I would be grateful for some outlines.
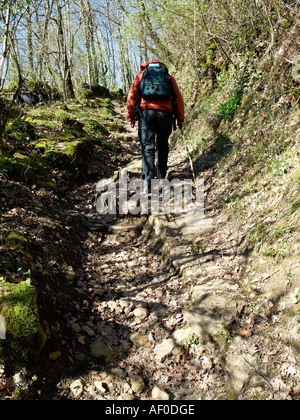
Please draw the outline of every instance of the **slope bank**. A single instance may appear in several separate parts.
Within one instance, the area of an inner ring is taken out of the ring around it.
[[[227,360],[237,360],[236,355],[241,363],[245,363],[242,354],[237,354],[237,340],[246,340],[248,346],[252,346],[254,355],[258,347],[254,335],[268,348],[268,343],[275,343],[275,348],[269,350],[270,366],[273,353],[281,354],[286,363],[282,368],[282,374],[293,382],[299,373],[299,349],[300,251],[299,232],[300,222],[299,193],[300,189],[299,166],[300,134],[299,79],[295,72],[298,67],[296,57],[299,44],[299,21],[282,38],[282,43],[268,55],[258,52],[252,56],[237,57],[234,63],[225,63],[218,53],[214,44],[209,46],[201,80],[190,93],[190,107],[186,132],[186,139],[192,154],[197,177],[204,178],[205,184],[206,203],[217,212],[237,239],[238,243],[244,246],[246,258],[239,292],[246,303],[240,317],[233,325],[235,333],[228,329],[228,347]],[[179,134],[174,137],[174,144],[183,151],[185,146]],[[181,75],[182,84],[186,84],[188,72]],[[239,363],[231,367],[238,369]],[[239,338],[233,338],[237,332]],[[279,388],[285,385],[278,383]]]
[[[64,103],[52,103],[33,108],[25,108],[16,111],[4,134],[6,142],[4,150],[0,157],[0,212],[1,219],[0,242],[0,313],[2,321],[1,330],[0,353],[0,359],[9,371],[37,362],[44,346],[59,327],[59,322],[66,304],[72,297],[75,278],[83,258],[80,248],[84,220],[76,209],[72,200],[74,188],[84,180],[111,176],[120,163],[116,152],[120,152],[120,144],[113,135],[122,128],[117,110],[122,102],[121,97],[99,98],[90,95],[90,98]]]

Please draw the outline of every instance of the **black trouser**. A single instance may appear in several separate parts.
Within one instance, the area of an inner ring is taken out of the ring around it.
[[[157,176],[157,178],[162,179],[166,177],[169,151],[169,145],[168,141],[172,131],[172,124],[173,118],[172,113],[158,110],[142,110],[140,115],[139,124],[139,137],[142,149],[143,161],[143,178],[146,182],[148,186],[151,186],[151,180]],[[155,166],[155,152],[157,146],[158,155],[157,172]]]

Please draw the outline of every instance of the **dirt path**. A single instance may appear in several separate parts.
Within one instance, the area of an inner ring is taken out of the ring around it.
[[[243,281],[247,268],[248,249],[243,232],[233,229],[226,214],[218,210],[213,182],[213,169],[203,172],[205,191],[205,217],[190,224],[189,215],[123,216],[104,221],[110,228],[103,229],[103,220],[95,210],[96,184],[83,185],[72,198],[81,226],[83,263],[76,273],[76,293],[66,313],[50,356],[52,366],[51,371],[57,373],[56,390],[50,397],[57,399],[127,400],[140,399],[213,399],[250,398],[261,399],[288,398],[297,383],[296,377],[287,373],[297,364],[291,351],[274,340],[274,331],[268,329],[273,305],[266,300],[257,303],[250,299]],[[181,179],[191,179],[189,164],[182,148],[171,151],[169,179],[180,175]],[[131,179],[136,177],[140,170],[140,160],[135,159],[126,168]],[[134,150],[138,150],[136,142]]]

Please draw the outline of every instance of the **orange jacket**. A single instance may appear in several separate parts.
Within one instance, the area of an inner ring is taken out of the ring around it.
[[[150,61],[146,63],[141,65],[141,70],[136,77],[132,85],[128,95],[127,106],[127,118],[129,122],[135,122],[135,116],[134,112],[141,84],[143,73],[149,64],[154,62],[155,63],[159,62],[161,66],[167,67],[165,64],[159,61]],[[145,99],[141,99],[141,103],[140,106],[141,110],[150,109],[154,109],[163,111],[172,112],[172,104],[171,100],[161,100]],[[177,119],[179,123],[183,123],[185,119],[184,101],[175,79],[171,74],[171,77],[174,91],[177,98]]]

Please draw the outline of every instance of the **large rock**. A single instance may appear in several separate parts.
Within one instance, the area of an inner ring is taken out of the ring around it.
[[[111,356],[111,352],[107,345],[104,343],[102,339],[97,339],[90,347],[91,352],[91,356],[95,358],[99,358],[103,357],[105,358]]]
[[[227,326],[231,324],[240,311],[242,307],[243,302],[231,293],[223,292],[219,294],[211,292],[206,293],[202,292],[203,293],[193,297],[192,298],[190,303],[189,301],[183,311],[184,316],[184,320],[187,324],[190,327],[194,326],[195,330],[204,340],[210,337],[214,337],[220,332],[225,330]]]
[[[137,394],[139,394],[143,392],[145,388],[145,384],[143,379],[138,375],[135,375],[131,378],[130,383],[131,381],[132,390]]]
[[[168,356],[171,355],[173,350],[176,345],[176,343],[173,338],[168,338],[161,343],[156,346],[154,350],[154,353],[157,360],[162,361]]]
[[[152,400],[163,400],[167,401],[170,400],[170,396],[169,395],[166,391],[162,389],[157,386],[155,386],[152,391]]]
[[[73,397],[77,399],[81,397],[84,391],[85,383],[82,379],[79,379],[75,381],[70,385],[70,390],[73,396]]]

